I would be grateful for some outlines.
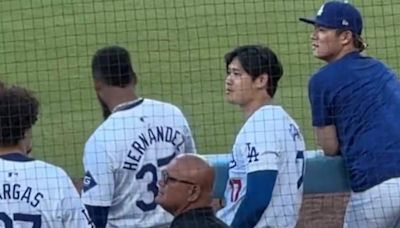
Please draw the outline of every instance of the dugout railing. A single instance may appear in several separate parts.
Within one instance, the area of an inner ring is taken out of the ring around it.
[[[339,156],[333,157],[324,156],[321,151],[305,151],[305,163],[304,186],[304,194],[316,194],[349,192],[350,191],[348,175],[344,167],[343,159]],[[214,188],[214,198],[223,198],[223,196],[228,176],[228,165],[230,158],[230,154],[211,154],[209,155],[205,155],[206,159],[212,164],[216,171],[216,176]]]

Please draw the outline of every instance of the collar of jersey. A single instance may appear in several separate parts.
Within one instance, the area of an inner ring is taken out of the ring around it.
[[[8,160],[11,161],[24,162],[33,161],[34,159],[22,154],[15,152],[16,153],[12,153],[1,155],[0,154],[0,159]]]
[[[116,106],[112,111],[112,113],[114,113],[120,111],[124,111],[135,107],[143,103],[144,99],[139,97],[140,98],[135,99],[135,100],[122,103]]]

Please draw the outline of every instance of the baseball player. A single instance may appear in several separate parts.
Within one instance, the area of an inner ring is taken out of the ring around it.
[[[19,227],[48,228],[81,227],[92,227],[87,214],[81,201],[78,193],[70,179],[63,169],[45,162],[36,160],[28,156],[32,148],[32,127],[37,122],[39,104],[38,100],[28,91],[19,87],[12,87],[8,88],[3,86],[0,90],[0,210],[0,227],[8,228]]]
[[[314,25],[314,30],[311,35],[313,55],[327,63],[312,76],[309,82],[309,96],[312,112],[312,120],[318,143],[328,156],[342,155],[347,169],[349,173],[352,192],[345,216],[344,227],[382,228],[400,227],[400,199],[400,123],[397,119],[400,115],[400,84],[394,71],[377,59],[366,56],[361,53],[366,46],[361,37],[363,26],[363,21],[359,10],[349,3],[334,1],[323,4],[314,18],[300,18],[301,21]]]
[[[273,51],[266,47],[253,45],[239,47],[225,55],[227,75],[225,83],[225,93],[227,101],[240,107],[246,120],[236,138],[232,151],[232,159],[229,166],[229,177],[225,192],[225,198],[226,206],[219,211],[216,215],[233,228],[276,227],[295,227],[302,201],[303,187],[302,186],[305,144],[297,124],[281,106],[273,105],[272,100],[278,87],[278,83],[283,73],[283,69],[277,57]]]
[[[160,178],[161,173],[160,169],[168,164],[176,155],[184,153],[195,153],[195,146],[189,126],[180,109],[171,104],[150,99],[138,97],[135,91],[137,77],[131,66],[130,56],[127,50],[118,46],[110,46],[98,50],[92,60],[92,70],[96,93],[100,103],[105,104],[111,114],[94,132],[86,142],[83,161],[85,172],[84,185],[82,193],[82,198],[96,227],[134,227],[138,228],[147,227],[167,227],[172,220],[172,216],[155,203],[155,198],[159,192],[157,182]]]

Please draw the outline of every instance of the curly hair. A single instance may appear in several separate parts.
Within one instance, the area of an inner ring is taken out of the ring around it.
[[[26,131],[32,128],[32,127],[36,122],[38,118],[39,107],[39,103],[37,99],[33,96],[32,92],[31,92],[24,88],[16,86],[8,87],[3,87],[0,91],[0,146],[4,147],[9,146],[14,146],[18,144],[25,136]]]

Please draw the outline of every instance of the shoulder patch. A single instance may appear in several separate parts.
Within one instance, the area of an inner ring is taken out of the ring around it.
[[[90,172],[88,171],[86,171],[83,181],[83,192],[85,192],[89,190],[97,185],[97,183],[94,179]]]

